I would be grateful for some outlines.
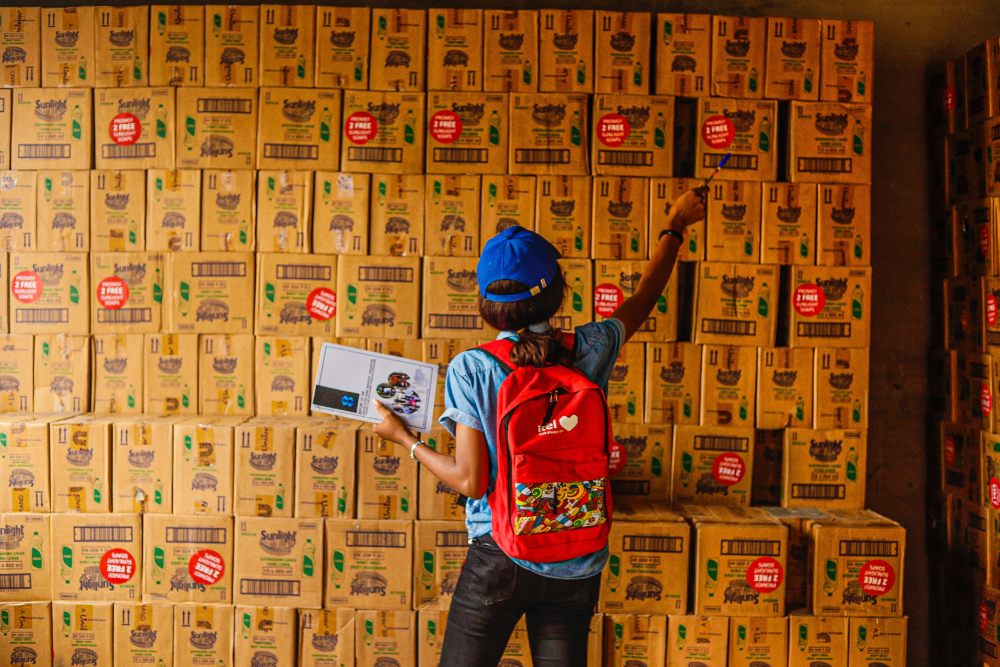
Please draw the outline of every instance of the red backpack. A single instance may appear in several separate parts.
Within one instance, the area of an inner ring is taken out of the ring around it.
[[[554,562],[584,556],[607,546],[612,511],[609,466],[609,457],[612,440],[611,420],[604,392],[577,369],[557,364],[543,367],[517,366],[510,359],[514,341],[501,339],[479,346],[509,371],[498,392],[496,447],[498,466],[495,484],[487,499],[492,513],[492,538],[508,556],[533,562]],[[564,333],[563,344],[572,350],[574,337]]]

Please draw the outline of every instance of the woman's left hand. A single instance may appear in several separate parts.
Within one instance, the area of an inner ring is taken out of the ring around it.
[[[383,420],[374,425],[374,432],[381,438],[407,447],[420,438],[413,434],[400,417],[390,410],[383,404],[376,400],[372,400]]]

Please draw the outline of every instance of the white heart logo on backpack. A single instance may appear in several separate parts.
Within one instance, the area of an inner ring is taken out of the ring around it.
[[[571,431],[577,426],[578,422],[578,418],[575,414],[570,416],[566,416],[560,417],[558,421],[560,426],[567,431]]]

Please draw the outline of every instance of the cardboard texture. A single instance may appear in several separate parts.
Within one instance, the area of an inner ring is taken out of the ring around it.
[[[799,428],[806,428],[813,423],[813,410],[814,354],[810,349],[760,348],[758,352],[756,417],[757,429],[779,429],[791,426]]]
[[[64,89],[41,89],[19,88],[14,92],[11,143],[11,169],[89,169],[91,161],[91,139],[93,135],[92,90],[88,88]]]
[[[237,427],[236,432],[235,478],[241,482],[236,485],[235,512],[236,516],[291,517],[293,513],[294,497],[296,432],[294,422],[273,419],[255,418]]]
[[[381,439],[366,427],[358,431],[357,479],[358,505],[357,516],[362,519],[414,519],[417,511],[417,463],[406,456],[396,444]]]
[[[319,608],[323,601],[323,569],[320,558],[323,553],[323,524],[321,520],[280,518],[242,517],[235,520],[235,534],[234,601],[237,605],[266,603],[277,606],[291,606],[303,608]]]
[[[198,406],[198,336],[191,334],[150,334],[145,337],[145,351],[143,412],[155,414],[196,414]]]
[[[420,284],[419,257],[363,257],[341,256],[338,263],[337,286],[337,335],[372,338],[399,337],[411,337],[417,334],[420,294]]]
[[[90,177],[86,171],[45,171],[37,173],[36,188],[38,196],[36,207],[37,220],[36,231],[36,246],[38,250],[59,252],[86,251],[90,249],[89,239],[90,235],[89,200]]]
[[[789,346],[796,347],[865,348],[869,346],[869,336],[871,281],[871,270],[866,268],[832,267],[797,267],[793,270],[790,298]]]
[[[39,416],[19,415],[4,415],[0,422],[0,443],[6,442],[7,456],[0,458],[0,476],[8,481],[8,490],[0,495],[0,512],[49,512],[51,507],[49,483],[50,468],[49,447],[50,422],[54,417]]]
[[[413,523],[409,521],[359,521],[326,519],[326,560],[328,564],[324,603],[325,607],[375,608],[408,611],[412,608],[411,590],[413,583]]]
[[[638,425],[616,424],[614,428],[616,441],[625,450],[626,458],[623,467],[612,476],[612,490],[615,497],[625,505],[642,504],[647,501],[653,502],[664,501],[668,498],[671,476],[671,468],[673,429],[668,426],[654,425]]]
[[[5,252],[31,251],[35,249],[37,226],[37,206],[36,195],[37,172],[27,171],[7,171],[0,173],[0,219],[3,223],[3,228],[0,232],[0,243]]]
[[[353,609],[334,609],[311,610],[299,609],[298,636],[299,656],[302,663],[321,667],[338,667],[353,663],[355,652],[355,613]]]
[[[58,563],[58,573],[52,572],[52,600],[66,601],[109,602],[139,601],[141,595],[143,566],[140,516],[135,514],[54,514],[51,520],[52,542],[51,558]]]
[[[479,236],[480,251],[488,240],[510,226],[517,225],[531,230],[535,229],[536,178],[532,176],[484,175],[481,182],[480,225]]]
[[[382,92],[346,91],[343,100],[343,126],[344,136],[341,141],[341,154],[340,169],[351,172],[389,174],[421,172],[424,164],[424,146],[425,136],[421,128],[425,127],[425,94],[414,92],[399,93],[393,92]]]
[[[183,123],[183,131],[178,133],[176,149],[176,167],[181,168],[224,169],[249,169],[255,167],[258,105],[258,89],[228,87],[208,88],[180,87],[176,93],[177,123]]]
[[[425,191],[426,178],[422,175],[410,174],[392,176],[374,175],[372,179],[371,206],[371,237],[370,252],[374,254],[401,256],[406,255],[422,255],[424,251],[425,205]]]
[[[265,662],[281,667],[291,667],[296,664],[298,610],[291,608],[260,606],[237,606],[235,610],[235,622],[237,629],[235,640],[235,664],[258,664]]]
[[[869,21],[823,19],[821,100],[828,101],[871,104],[873,100],[874,61],[874,23]],[[972,106],[972,118],[976,115]]]
[[[696,289],[694,342],[700,344],[719,344],[769,346],[774,344],[776,329],[779,276],[778,267],[769,265],[756,266],[745,264],[702,263],[698,266]]]
[[[831,664],[847,664],[849,639],[847,618],[835,616],[812,616],[803,611],[798,611],[789,616],[789,637],[788,660],[789,667],[805,667],[819,661]]]
[[[539,9],[539,55],[538,88],[540,92],[587,93],[594,91],[594,11],[582,9],[543,9]]]
[[[756,412],[757,350],[747,347],[705,345],[703,349],[703,357],[701,395],[701,424],[708,426],[728,426],[745,427],[754,425]]]
[[[729,647],[728,664],[738,667],[753,667],[755,661],[776,665],[788,665],[789,636],[788,619],[784,617],[770,618],[730,618]]]
[[[112,426],[112,510],[117,513],[169,514],[173,507],[172,481],[173,473],[172,429],[175,419],[168,418],[128,417],[117,419]]]
[[[46,88],[57,87],[85,87],[94,85],[96,56],[95,45],[95,21],[96,7],[42,8],[40,14],[41,36],[41,52],[44,56],[41,65],[41,85]]]
[[[810,557],[809,559],[810,527],[812,522],[822,518],[829,518],[830,514],[821,509],[813,507],[797,507],[793,508],[767,507],[764,511],[770,516],[786,525],[788,529],[789,538],[786,568],[786,604],[788,609],[799,609],[808,605],[807,590],[809,583]],[[779,438],[779,446],[783,444]]]
[[[623,344],[610,374],[606,398],[612,421],[616,424],[629,423],[642,423],[642,407],[644,403],[645,375],[645,346],[639,343]]]
[[[762,98],[766,57],[767,19],[759,17],[716,16],[712,16],[712,74],[710,94],[714,96],[757,99]]]
[[[651,18],[649,13],[629,12],[596,11],[595,16],[595,93],[625,93],[648,94],[650,90]]]
[[[256,330],[257,334],[296,336],[332,335],[335,331],[336,293],[336,256],[309,254],[257,254],[257,297]]]
[[[648,179],[624,177],[598,177],[593,179],[593,255],[595,259],[641,259],[648,256]]]
[[[149,83],[154,86],[202,86],[205,67],[205,7],[177,5],[151,5],[150,10],[150,38]]]
[[[706,96],[711,75],[710,62],[712,50],[712,17],[707,14],[667,14],[661,13],[656,15],[656,71],[655,88],[657,95],[673,95],[689,97]]]
[[[260,65],[260,86],[311,87],[315,80],[315,50],[314,45],[316,10],[314,5],[301,4],[297,5],[266,4],[260,6]]]
[[[93,84],[100,88],[116,88],[148,85],[149,27],[149,6],[116,7],[99,5],[96,9],[96,42],[95,46],[96,72]]]
[[[229,606],[208,604],[204,605],[187,603],[174,605],[174,663],[197,665],[225,665],[230,663],[234,648],[234,608]]]
[[[820,243],[817,237],[817,223],[818,215],[817,188],[809,184],[763,183],[761,211],[761,237],[760,258],[763,263],[786,265],[814,265],[820,252],[818,247]],[[823,250],[829,253],[830,242],[823,244]],[[849,244],[855,243],[852,236]],[[820,186],[824,191],[827,186]],[[844,245],[845,250],[850,246]]]
[[[369,90],[404,91],[423,91],[426,87],[426,55],[427,33],[426,29],[427,13],[422,9],[375,8],[372,12],[372,33],[369,57],[371,68],[369,82]]]
[[[0,657],[13,665],[20,661],[27,664],[33,664],[39,667],[52,667],[52,622],[53,616],[50,602],[42,603],[23,603],[6,605],[5,611],[8,615],[8,633],[0,635]]]
[[[459,174],[475,174],[482,173],[503,174],[507,169],[509,132],[511,127],[508,115],[508,96],[500,93],[432,92],[428,94],[426,138],[427,145],[426,170],[430,173]]]
[[[539,94],[517,93],[510,95],[510,111],[509,170],[511,174],[564,175],[584,175],[589,174],[587,134],[588,103],[586,94]]]
[[[202,174],[201,211],[201,230],[200,249],[205,252],[254,250],[255,241],[255,205],[256,173],[249,170],[204,170]]]
[[[549,176],[539,176],[537,183],[535,213],[535,230],[556,247],[564,258],[589,258],[591,254],[591,208],[593,192],[591,178],[586,176]]]
[[[900,618],[851,618],[849,622],[848,644],[849,648],[849,665],[853,666],[870,664],[875,661],[894,667],[906,665],[907,634],[908,618],[904,616]]]
[[[647,263],[645,260],[627,261],[610,261],[596,260],[594,264],[594,273],[593,306],[595,314],[603,318],[611,316],[623,302],[634,294]],[[632,340],[638,342],[672,341],[678,338],[678,319],[674,312],[679,310],[678,302],[679,294],[678,278],[672,276],[663,292],[658,298],[653,310],[634,335]]]
[[[254,392],[256,401],[255,414],[262,416],[303,416],[308,414],[310,385],[310,369],[309,340],[305,338],[288,338],[269,336],[256,336],[254,358]]]
[[[84,411],[89,402],[89,366],[90,348],[88,336],[70,336],[59,334],[35,334],[34,339],[34,369],[33,373],[34,396],[33,401],[34,409],[39,412],[75,413]]]
[[[143,583],[143,600],[148,601],[190,602],[228,604],[232,603],[233,521],[231,517],[219,516],[190,516],[145,514],[143,521],[145,571]]]
[[[480,226],[479,213],[481,181],[479,175],[427,175],[425,183],[425,251],[429,254],[446,257],[477,257],[481,245],[479,237]]]
[[[646,364],[646,400],[644,418],[645,423],[682,424],[694,425],[700,423],[700,409],[702,353],[701,347],[690,343],[652,344],[647,345]]]
[[[111,664],[113,652],[113,639],[114,605],[110,602],[88,602],[84,603],[64,602],[53,602],[51,606],[51,651],[54,667],[62,667],[89,662],[99,664]]]
[[[0,169],[10,169],[11,165],[11,132],[13,91],[0,89]]]
[[[257,87],[259,83],[259,6],[217,5],[205,5],[205,86],[244,86]]]
[[[368,58],[370,39],[370,9],[366,7],[318,7],[316,21],[316,62],[315,87],[367,90],[369,77]]]
[[[29,333],[19,335],[0,335],[0,412],[6,413],[19,412],[24,413],[32,411],[34,396],[34,370],[33,366],[34,340]]]
[[[431,91],[481,91],[483,87],[483,11],[479,9],[428,9],[427,64],[427,89]]]
[[[817,431],[789,428],[784,435],[782,505],[788,507],[814,506],[824,509],[842,508],[847,509],[862,509],[865,502],[867,438],[864,431]]]
[[[817,348],[815,360],[814,400],[815,412],[815,429],[867,429],[868,422],[869,360],[865,349],[839,349]]]
[[[476,280],[476,258],[457,258],[429,257],[424,260],[423,293],[423,314],[422,333],[424,338],[446,338],[477,339],[489,336],[488,329],[478,310],[478,288]]]
[[[95,162],[98,169],[132,169],[173,168],[175,161],[175,135],[176,115],[174,89],[166,87],[155,88],[100,89],[95,94],[94,110],[95,144]]]
[[[335,169],[339,166],[340,143],[341,95],[337,89],[304,89],[267,87],[261,89],[259,97],[257,167],[261,169]]]
[[[695,179],[681,178],[650,179],[649,229],[648,234],[650,256],[654,252],[659,241],[659,234],[664,229],[673,203],[688,190],[698,187],[701,183]],[[682,262],[703,261],[705,256],[706,222],[704,219],[686,227],[686,241],[678,250],[677,261]]]
[[[353,518],[355,514],[355,464],[357,445],[357,423],[324,418],[315,418],[295,422],[295,516],[305,518]]]
[[[10,256],[11,333],[54,333],[89,334],[89,318],[88,259],[85,253],[39,253],[25,254],[17,253]]]
[[[791,182],[871,183],[871,139],[872,111],[870,105],[850,105],[831,102],[813,103],[792,102],[789,116],[790,138],[788,153],[788,177]]]
[[[93,293],[91,297],[91,331],[95,334],[138,334],[159,332],[161,324],[161,306],[163,295],[163,255],[157,252],[139,253],[95,253],[90,254],[90,271]]]
[[[254,398],[253,394],[254,378],[254,338],[249,335],[216,334],[200,336],[199,365],[198,375],[199,379],[199,414],[241,415],[250,416],[253,412]]]
[[[469,547],[468,536],[464,521],[419,521],[414,524],[414,561],[413,602],[415,607],[434,606],[443,609],[450,606]]]
[[[732,153],[731,157],[715,178],[723,180],[741,180],[774,181],[777,177],[777,125],[778,113],[777,102],[731,98],[703,98],[698,101],[697,127],[702,130],[713,125],[709,121],[721,116],[729,120],[733,127],[733,142],[724,149],[715,148],[704,139],[701,131],[696,141],[696,155],[695,178],[706,179],[712,174],[725,154]],[[717,20],[723,17],[713,17]]]
[[[391,660],[401,665],[414,664],[416,656],[416,613],[409,611],[358,611],[356,615],[356,664],[360,667],[376,667]]]
[[[604,618],[604,664],[610,667],[627,667],[632,660],[643,664],[659,667],[666,665],[667,616],[658,615],[606,614]]]
[[[641,95],[595,95],[591,131],[593,138],[591,161],[596,173],[603,175],[612,174],[632,176],[668,177],[673,173],[673,146],[674,106],[672,98]]]
[[[201,233],[200,227],[201,172],[197,170],[154,170],[147,170],[147,176],[146,249],[157,251],[198,251]]]
[[[313,175],[309,171],[258,170],[256,248],[258,252],[304,253],[309,251],[311,238],[311,214]]]
[[[146,174],[141,170],[99,170],[90,172],[91,183],[90,214],[90,251],[95,252],[113,252],[140,251],[145,248]]]
[[[14,602],[52,599],[52,564],[50,547],[52,543],[49,516],[45,514],[7,513],[0,515],[0,530],[4,543],[4,577],[0,590],[0,602]]]
[[[497,92],[533,92],[538,90],[538,12],[534,10],[511,10],[487,9],[484,13],[484,63],[483,90]]]
[[[116,603],[114,607],[114,654],[116,664],[155,664],[159,662],[170,664],[173,659],[173,639],[174,611],[171,605],[161,604]]]
[[[229,334],[249,333],[253,331],[253,256],[248,253],[171,253],[166,264],[166,295],[164,328],[171,332],[184,333],[191,332]]]
[[[766,77],[763,96],[770,99],[818,100],[820,92],[821,30],[822,24],[819,19],[768,17],[767,22]]]
[[[692,615],[673,615],[668,618],[667,656],[667,665],[704,664],[723,664],[727,662],[728,642],[731,622],[730,618]]]
[[[112,417],[76,416],[50,424],[50,437],[51,487],[53,491],[52,508],[54,512],[108,513],[111,508],[111,474],[112,468],[111,433]]]
[[[564,279],[569,291],[566,295],[559,310],[554,316],[550,318],[550,323],[556,328],[568,331],[592,321],[593,317],[593,266],[591,261],[587,260],[560,259],[559,263]]]
[[[674,503],[692,502],[697,504],[749,505],[754,441],[752,428],[676,426],[674,436],[671,497]]]
[[[418,466],[419,488],[418,514],[421,521],[437,520],[460,521],[465,519],[465,503],[460,494],[442,482],[423,466]],[[435,426],[427,439],[428,446],[441,453],[453,456],[456,448],[455,439],[443,427]]]
[[[817,225],[817,264],[830,266],[871,266],[871,198],[870,187],[865,185],[819,185],[819,205]]]
[[[367,255],[369,247],[369,208],[371,177],[366,174],[351,174],[339,172],[317,172],[315,176],[314,199],[313,205],[312,248],[315,253]]]
[[[235,437],[235,429],[244,419],[237,417],[188,417],[175,423],[173,433],[174,471],[174,514],[231,515],[233,511],[233,476]]]

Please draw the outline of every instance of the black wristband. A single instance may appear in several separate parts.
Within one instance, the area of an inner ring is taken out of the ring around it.
[[[669,236],[673,237],[677,239],[679,243],[683,244],[684,240],[683,234],[675,230],[671,229],[665,229],[660,232],[658,237],[658,241],[665,236]]]

